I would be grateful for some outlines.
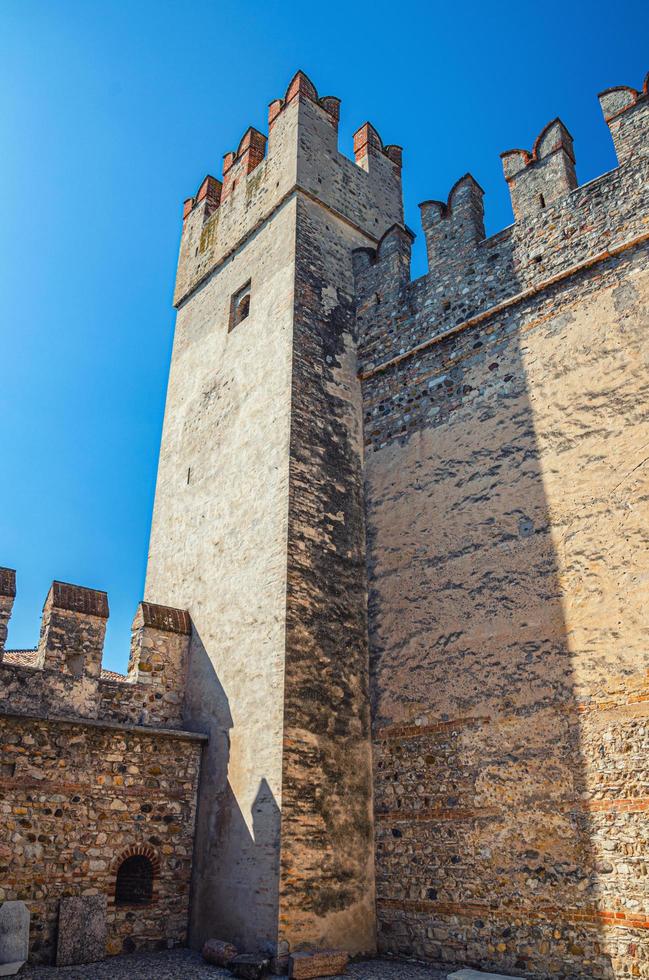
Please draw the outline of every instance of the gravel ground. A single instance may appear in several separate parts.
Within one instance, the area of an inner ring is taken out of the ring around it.
[[[232,975],[227,971],[204,963],[199,954],[188,950],[174,950],[150,954],[136,954],[112,957],[100,963],[67,968],[45,967],[26,967],[18,976],[34,980],[218,980],[222,978],[232,980]],[[446,980],[447,974],[419,965],[391,961],[374,960],[351,964],[346,975],[347,980],[426,980]]]

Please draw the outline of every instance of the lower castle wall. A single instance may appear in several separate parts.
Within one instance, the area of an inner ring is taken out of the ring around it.
[[[379,949],[383,952],[542,978],[649,978],[649,913],[647,897],[649,691],[646,589],[649,573],[649,404],[647,318],[649,278],[646,243],[565,281],[364,381],[365,413],[380,405],[366,431],[366,470],[370,637],[373,705]]]
[[[63,896],[105,894],[108,900],[108,953],[163,947],[186,942],[193,836],[202,737],[106,726],[91,721],[65,722],[0,714],[0,900],[24,900],[31,911],[30,960],[46,963],[55,959],[59,900]],[[116,868],[129,848],[141,848],[160,868],[154,879],[153,901],[150,905],[114,906]]]

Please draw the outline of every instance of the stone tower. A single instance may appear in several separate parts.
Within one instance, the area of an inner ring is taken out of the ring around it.
[[[193,620],[186,725],[211,733],[204,765],[195,849],[192,924],[194,944],[214,934],[253,947],[336,945],[357,953],[375,948],[372,795],[360,381],[357,376],[352,251],[375,246],[390,227],[403,224],[400,147],[386,146],[367,123],[354,136],[355,163],[337,151],[339,99],[319,96],[308,78],[299,71],[283,97],[270,104],[268,139],[252,127],[224,161],[222,182],[208,176],[195,197],[186,201],[175,298],[178,315],[162,440],[145,597],[189,609]]]

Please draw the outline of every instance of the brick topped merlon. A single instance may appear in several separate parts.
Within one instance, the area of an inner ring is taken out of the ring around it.
[[[357,164],[367,169],[368,159],[371,155],[380,154],[388,158],[396,167],[401,168],[402,164],[402,147],[394,144],[384,145],[379,133],[371,123],[365,122],[355,133],[353,139],[354,155]]]
[[[649,96],[649,72],[645,78],[641,92],[629,86],[616,86],[608,88],[597,94],[606,121],[609,122],[618,115],[632,108]]]
[[[307,99],[318,105],[325,111],[333,126],[337,129],[340,116],[340,99],[332,96],[320,97],[315,86],[305,73],[300,70],[293,77],[287,88],[284,98],[274,100],[270,103],[268,121],[270,130],[278,116],[284,108],[297,98]]]
[[[44,610],[53,608],[106,619],[109,617],[109,611],[107,595],[104,591],[91,589],[55,580],[49,590],[44,606]]]
[[[549,204],[573,190],[577,185],[572,136],[558,117],[549,123],[539,135],[531,151],[516,149],[501,154],[505,177],[509,185],[515,219],[528,217],[541,211]]]
[[[243,168],[246,173],[250,173],[260,163],[264,156],[267,142],[267,137],[253,127],[249,127],[240,141],[237,151],[225,154],[223,160],[223,173],[224,177],[238,159],[243,161]]]
[[[144,710],[144,720],[168,724],[180,724],[182,720],[191,621],[187,611],[142,601],[139,605],[133,621],[128,676],[130,682],[140,685],[148,685],[152,692]]]
[[[236,152],[230,152],[224,155],[223,162],[223,185],[221,195],[221,203],[225,200],[234,189],[237,181],[241,178],[245,178],[261,164],[265,156],[267,139],[265,135],[253,127],[249,127],[242,138]]]
[[[191,197],[185,200],[183,204],[183,222],[194,208],[204,203],[204,207],[203,220],[205,220],[217,209],[220,203],[222,194],[222,182],[210,175],[207,175],[201,184],[195,197]]]
[[[133,627],[140,626],[148,626],[163,631],[187,635],[191,634],[191,620],[189,614],[186,610],[156,604],[148,602],[141,602],[134,620]]]
[[[473,176],[467,173],[456,182],[449,194],[446,202],[433,200],[423,202],[420,206],[423,228],[426,240],[429,267],[429,271],[433,270],[437,261],[452,254],[457,257],[459,249],[468,246],[472,247],[485,238],[483,197],[485,193]]]
[[[14,569],[4,568],[0,568],[0,596],[5,597],[15,597],[16,593],[16,573]]]
[[[610,88],[600,93],[598,97],[606,121],[610,129],[619,163],[624,165],[633,155],[643,155],[649,153],[649,140],[647,140],[647,129],[649,125],[649,73],[641,91],[625,86]]]

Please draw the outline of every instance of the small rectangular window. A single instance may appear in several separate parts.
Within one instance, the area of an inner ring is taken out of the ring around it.
[[[248,317],[250,310],[251,288],[251,282],[250,280],[234,294],[231,299],[229,326],[229,331],[231,331],[240,323]]]

